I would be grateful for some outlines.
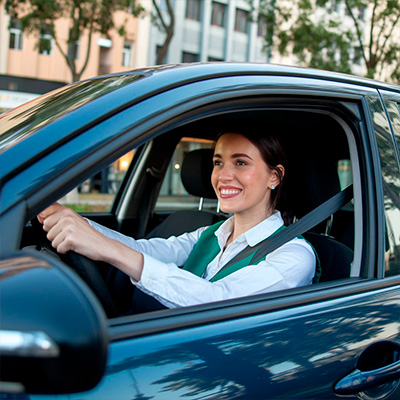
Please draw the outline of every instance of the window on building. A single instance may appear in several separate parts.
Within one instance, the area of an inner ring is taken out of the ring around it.
[[[236,9],[235,29],[235,31],[245,33],[247,33],[248,28],[249,14],[247,11],[240,9]]]
[[[122,66],[126,67],[130,67],[132,64],[132,41],[125,40],[124,43],[122,54]]]
[[[39,54],[46,55],[51,55],[52,53],[53,39],[48,28],[44,28],[40,34],[39,37],[39,41],[38,46],[39,50]]]
[[[157,46],[156,49],[156,60],[158,60],[162,49],[162,46]],[[161,62],[161,64],[166,64],[167,60],[167,53],[163,58]]]
[[[223,61],[223,59],[209,56],[208,59],[208,61],[213,62],[219,62]]]
[[[22,42],[23,38],[22,29],[22,25],[20,20],[13,19],[11,22],[10,31],[10,37],[9,48],[11,49],[18,50],[22,50]]]
[[[200,21],[201,5],[201,0],[187,0],[186,15],[186,19]]]
[[[198,62],[199,60],[199,55],[194,53],[191,53],[183,51],[182,54],[182,62],[185,63],[189,63]]]
[[[225,12],[226,6],[223,4],[213,1],[212,4],[211,25],[216,26],[224,27],[225,23]]]
[[[265,37],[267,32],[267,21],[265,16],[260,16],[258,22],[258,28],[257,33],[258,37]]]

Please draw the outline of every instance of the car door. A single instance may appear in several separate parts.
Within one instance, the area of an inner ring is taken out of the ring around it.
[[[134,144],[139,145],[184,118],[199,118],[209,105],[224,100],[224,106],[234,111],[239,97],[243,103],[258,102],[260,96],[274,98],[270,103],[294,107],[294,100],[303,103],[308,98],[319,99],[318,112],[325,110],[325,103],[332,99],[345,110],[345,118],[353,115],[358,124],[359,142],[351,142],[355,177],[356,233],[353,277],[268,295],[263,295],[194,307],[109,319],[109,336],[110,340],[108,364],[102,381],[91,391],[75,394],[57,395],[57,399],[130,399],[134,398],[175,399],[204,399],[309,398],[336,399],[340,395],[365,398],[398,398],[398,365],[400,350],[399,308],[400,288],[399,273],[384,277],[384,269],[388,258],[396,263],[396,248],[391,245],[387,248],[383,184],[387,162],[391,165],[391,177],[398,180],[399,173],[393,137],[386,134],[389,127],[377,90],[342,83],[289,77],[251,76],[215,79],[186,85],[155,96],[87,130],[49,156],[41,159],[26,174],[39,174],[43,165],[50,171],[55,169],[61,154],[68,154],[68,148],[81,148],[82,161],[75,155],[75,165],[111,161]],[[38,190],[30,204],[31,212],[37,211],[45,193]],[[61,180],[48,183],[48,190],[61,194]],[[68,169],[68,185],[77,180],[78,169]],[[22,173],[4,189],[11,191],[25,177]],[[379,127],[375,119],[386,121],[387,129]],[[32,395],[31,399],[46,399],[41,395]],[[115,136],[116,125],[120,134]]]

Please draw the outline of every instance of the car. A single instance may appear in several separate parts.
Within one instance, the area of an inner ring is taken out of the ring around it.
[[[154,67],[88,79],[59,88],[4,114],[0,120],[1,199],[0,204],[0,294],[1,298],[0,375],[2,398],[33,399],[298,399],[398,399],[400,395],[400,86],[327,71],[277,65],[237,63],[197,63]],[[73,253],[55,254],[35,216],[57,200],[70,206],[88,218],[134,238],[177,235],[229,217],[220,212],[209,183],[212,164],[209,159],[215,137],[224,129],[239,129],[244,126],[280,136],[288,156],[286,196],[295,221],[285,231],[303,235],[313,244],[322,263],[321,281],[304,287],[175,309],[156,309],[147,298],[136,310],[134,286],[127,277],[106,264],[98,264]]]

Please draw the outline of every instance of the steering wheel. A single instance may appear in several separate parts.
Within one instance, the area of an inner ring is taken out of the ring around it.
[[[70,251],[65,254],[58,253],[52,246],[50,241],[47,238],[46,233],[43,229],[42,225],[35,216],[31,221],[32,226],[34,230],[38,245],[41,250],[49,251],[57,255],[61,260],[64,263],[76,272],[81,277],[97,296],[103,307],[108,317],[113,317],[117,315],[115,307],[106,283],[99,270],[97,263],[87,257],[72,251]]]

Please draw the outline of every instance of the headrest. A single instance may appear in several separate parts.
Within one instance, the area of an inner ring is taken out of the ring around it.
[[[186,190],[193,196],[211,199],[216,199],[216,195],[211,183],[211,175],[213,168],[213,149],[199,149],[188,152],[182,163],[181,174],[182,182]]]
[[[314,154],[304,158],[295,165],[292,165],[291,172],[288,176],[287,186],[291,208],[295,215],[299,218],[303,216],[333,196],[341,190],[339,178],[336,163],[328,158],[319,157]]]

